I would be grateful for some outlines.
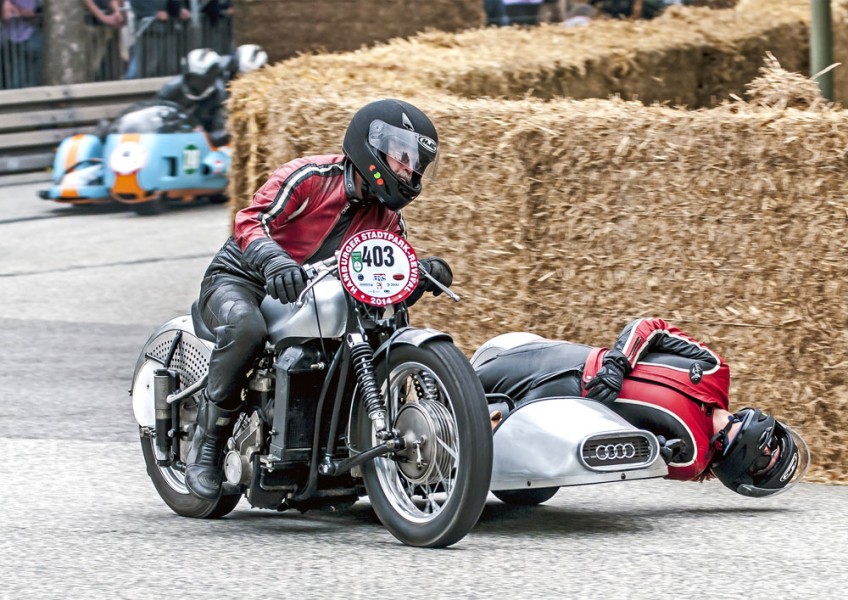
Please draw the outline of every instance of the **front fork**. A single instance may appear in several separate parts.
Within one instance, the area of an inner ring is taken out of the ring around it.
[[[374,355],[373,350],[360,333],[351,333],[347,335],[346,341],[350,350],[350,357],[362,396],[364,407],[373,423],[378,439],[384,440],[391,436],[391,432],[387,431],[387,412],[386,403],[379,391],[373,364]]]

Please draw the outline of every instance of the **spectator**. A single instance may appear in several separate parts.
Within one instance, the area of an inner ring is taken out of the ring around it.
[[[126,24],[126,19],[122,10],[122,0],[83,0],[89,12],[86,19],[86,40],[89,69],[85,81],[110,80],[118,78],[121,71],[120,42],[121,30]]]
[[[168,30],[167,23],[170,18],[168,11],[168,0],[129,0],[134,22],[134,41],[130,50],[130,62],[125,78],[130,79],[156,76],[161,74],[164,69],[159,66],[168,45],[164,43]]]
[[[166,7],[166,11],[171,18],[178,19],[182,21],[188,21],[191,17],[191,13],[189,4],[189,0],[167,0]]]
[[[663,11],[667,5],[674,4],[688,4],[683,0],[590,0],[590,3],[596,7],[602,14],[617,18],[627,18],[631,17],[638,18],[653,19]]]
[[[2,0],[3,46],[1,54],[6,57],[4,89],[13,89],[34,86],[40,84],[43,40],[41,10],[43,0]]]
[[[509,24],[509,23],[506,17],[503,0],[484,0],[483,4],[486,17],[486,25],[504,26]]]
[[[539,13],[543,0],[502,0],[504,7],[507,22],[511,25],[536,25],[539,21]]]
[[[201,8],[201,20],[203,37],[202,42],[203,46],[215,49],[221,53],[228,53],[232,47],[232,24],[231,19],[234,11],[230,0],[208,0]]]

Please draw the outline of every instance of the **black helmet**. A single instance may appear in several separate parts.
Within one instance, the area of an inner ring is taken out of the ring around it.
[[[429,177],[434,175],[438,156],[438,137],[435,127],[428,117],[416,107],[406,102],[392,99],[384,99],[367,104],[355,114],[346,131],[343,144],[343,151],[363,178],[370,192],[381,202],[392,210],[400,210],[414,200],[422,192],[421,180],[426,171]],[[389,157],[409,169],[410,175],[409,181],[393,171],[387,161]]]
[[[799,434],[773,417],[757,409],[744,408],[730,417],[727,426],[713,438],[719,443],[711,469],[716,476],[727,488],[745,496],[762,497],[776,494],[788,489],[803,478],[809,466],[810,460],[809,449]],[[728,433],[737,422],[741,424],[736,434],[728,442]],[[777,459],[772,458],[776,451]]]

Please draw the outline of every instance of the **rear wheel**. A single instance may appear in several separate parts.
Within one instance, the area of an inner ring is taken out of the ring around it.
[[[405,544],[421,547],[445,547],[462,539],[476,523],[484,507],[490,481],[492,462],[492,437],[485,397],[480,383],[466,357],[450,342],[439,340],[421,346],[401,345],[391,349],[388,369],[384,361],[375,368],[379,378],[389,372],[388,382],[383,381],[383,394],[387,400],[388,422],[405,439],[406,447],[396,454],[375,459],[363,465],[363,477],[368,496],[378,518],[393,535]],[[377,444],[372,422],[366,414],[359,414],[357,448],[364,450]]]
[[[144,216],[153,216],[161,214],[165,211],[166,207],[165,199],[161,196],[156,197],[146,201],[138,203],[132,205],[133,210],[139,215]]]
[[[166,466],[158,465],[156,460],[153,446],[155,439],[141,432],[141,442],[144,459],[147,467],[147,472],[153,484],[163,501],[177,514],[188,517],[211,519],[223,517],[235,509],[242,495],[223,495],[214,501],[210,501],[198,498],[189,492],[185,485],[184,461],[190,444],[190,439],[181,441],[181,449],[182,461],[179,466],[170,465]]]
[[[559,487],[545,487],[540,488],[513,490],[504,490],[492,492],[498,499],[507,504],[525,506],[534,506],[545,502],[553,497],[559,489]]]

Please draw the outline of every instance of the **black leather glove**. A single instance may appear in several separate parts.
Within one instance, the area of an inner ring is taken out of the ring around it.
[[[252,267],[264,275],[266,290],[271,297],[285,303],[295,302],[306,286],[308,281],[305,273],[299,264],[295,261],[274,241],[266,238],[255,240],[249,244],[244,253],[244,259]]]
[[[292,303],[297,300],[301,292],[305,289],[308,279],[303,269],[292,258],[279,256],[269,260],[263,269],[266,279],[266,289],[271,297],[285,303]]]
[[[667,440],[663,435],[658,435],[657,440],[660,446],[660,454],[666,464],[670,464],[676,457],[682,454],[686,451],[686,442],[678,438]]]
[[[453,282],[452,272],[447,262],[440,258],[436,257],[427,257],[429,258],[419,259],[418,263],[421,268],[447,287]],[[432,291],[434,296],[437,296],[443,292],[428,278],[422,274],[420,274],[418,285],[406,301],[407,306],[412,306],[422,297],[425,292]]]
[[[453,278],[452,272],[448,264],[444,259],[437,257],[428,257],[418,261],[421,268],[428,273],[440,283],[446,287],[448,287],[452,284]],[[431,291],[435,297],[444,292],[425,276],[421,276],[421,280],[418,287],[423,287],[424,292]]]
[[[624,378],[631,370],[630,365],[623,353],[613,350],[608,352],[604,359],[602,368],[597,373],[585,386],[587,397],[605,404],[610,404],[614,402],[621,390]]]

